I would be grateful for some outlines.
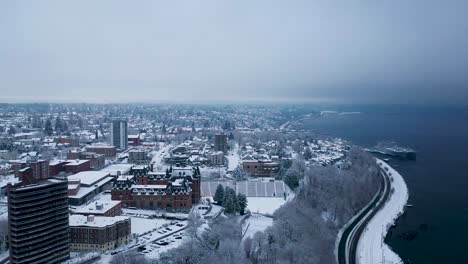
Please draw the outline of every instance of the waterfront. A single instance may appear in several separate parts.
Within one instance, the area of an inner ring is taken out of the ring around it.
[[[459,109],[429,109],[401,107],[357,107],[350,110],[358,111],[362,114],[344,115],[334,115],[308,120],[306,126],[324,134],[341,137],[363,146],[370,147],[381,141],[395,141],[402,145],[412,147],[418,152],[416,161],[400,161],[392,159],[389,163],[404,176],[410,192],[409,202],[414,207],[408,207],[404,216],[397,221],[397,225],[387,236],[386,241],[389,245],[401,258],[409,263],[464,263],[464,254],[466,238],[468,234],[468,208],[466,204],[468,197],[468,178],[466,166],[468,159],[468,111]]]

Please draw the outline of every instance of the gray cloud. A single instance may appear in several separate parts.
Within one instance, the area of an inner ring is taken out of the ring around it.
[[[398,0],[362,1],[246,1],[59,1],[3,1],[0,6],[0,88],[2,101],[30,101],[149,102],[165,100],[178,101],[244,100],[253,101],[323,101],[417,103],[467,103],[468,93],[466,71],[468,60],[468,23],[464,11],[468,9],[467,1]]]

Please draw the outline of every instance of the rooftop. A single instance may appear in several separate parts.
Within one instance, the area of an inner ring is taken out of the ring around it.
[[[70,227],[77,227],[81,226],[92,227],[104,227],[109,226],[121,221],[125,221],[130,219],[129,217],[123,216],[108,217],[100,216],[94,216],[94,221],[90,222],[88,222],[88,218],[87,216],[81,215],[75,214],[77,215],[70,215],[69,219],[69,223]]]
[[[73,212],[79,214],[101,213],[104,213],[110,209],[122,202],[120,201],[112,200],[108,200],[106,201],[101,201],[93,203],[86,205],[77,206],[73,208],[72,209]]]
[[[133,166],[133,164],[113,164],[105,168],[101,169],[101,172],[107,172],[111,174],[112,175],[117,175],[120,171],[120,174],[127,174]]]
[[[94,184],[106,177],[109,176],[109,172],[101,171],[84,171],[70,176],[69,175],[68,179],[73,180],[80,180],[82,185],[86,185],[89,186]]]

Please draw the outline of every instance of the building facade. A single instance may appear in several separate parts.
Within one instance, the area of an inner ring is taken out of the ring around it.
[[[51,179],[44,182],[22,186],[9,186],[8,190],[9,236],[10,263],[58,263],[68,259],[70,250],[69,245],[69,220],[67,190],[67,181]]]
[[[71,151],[67,153],[67,159],[80,159],[89,160],[90,162],[90,168],[95,170],[103,168],[105,165],[105,155],[92,152],[76,151]]]
[[[216,151],[218,152],[209,153],[207,156],[208,160],[211,165],[224,165],[224,153],[221,151]]]
[[[99,251],[103,252],[115,249],[119,246],[127,244],[131,238],[131,220],[129,217],[121,216],[108,217],[89,215],[70,215],[70,246],[73,251]]]
[[[114,158],[116,155],[117,151],[115,146],[101,145],[90,145],[92,146],[88,146],[85,148],[87,152],[93,152],[99,154],[101,154],[108,158]]]
[[[216,134],[214,137],[214,151],[222,151],[223,153],[227,153],[228,148],[227,141],[227,135],[226,135],[223,133],[219,134]]]
[[[148,155],[148,153],[144,150],[133,149],[128,152],[128,161],[129,163],[140,164],[146,164],[150,161]]]
[[[242,167],[244,171],[248,173],[252,176],[263,177],[274,177],[278,175],[280,167],[280,163],[271,161],[269,160],[243,160],[242,163]]]
[[[48,179],[49,177],[49,160],[43,160],[29,159],[31,160],[26,160],[11,161],[10,163],[16,177],[17,177],[25,184],[29,184]]]
[[[111,144],[117,148],[121,150],[126,150],[128,146],[128,140],[127,121],[125,120],[114,120],[112,121],[111,130]]]
[[[117,200],[122,201],[123,206],[154,210],[158,209],[171,210],[180,210],[185,211],[190,209],[192,205],[199,202],[200,198],[200,176],[198,168],[185,168],[180,170],[171,168],[164,172],[149,172],[146,170],[133,170],[134,175],[130,176],[121,176],[115,182],[111,192],[112,196],[112,200]]]

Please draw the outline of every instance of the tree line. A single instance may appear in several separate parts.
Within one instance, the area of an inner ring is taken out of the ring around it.
[[[224,188],[220,183],[217,187],[215,194],[213,198],[216,203],[224,207],[224,212],[227,214],[231,214],[240,213],[242,216],[244,213],[248,203],[246,195],[240,193],[236,195],[235,191],[231,188],[227,186]]]

